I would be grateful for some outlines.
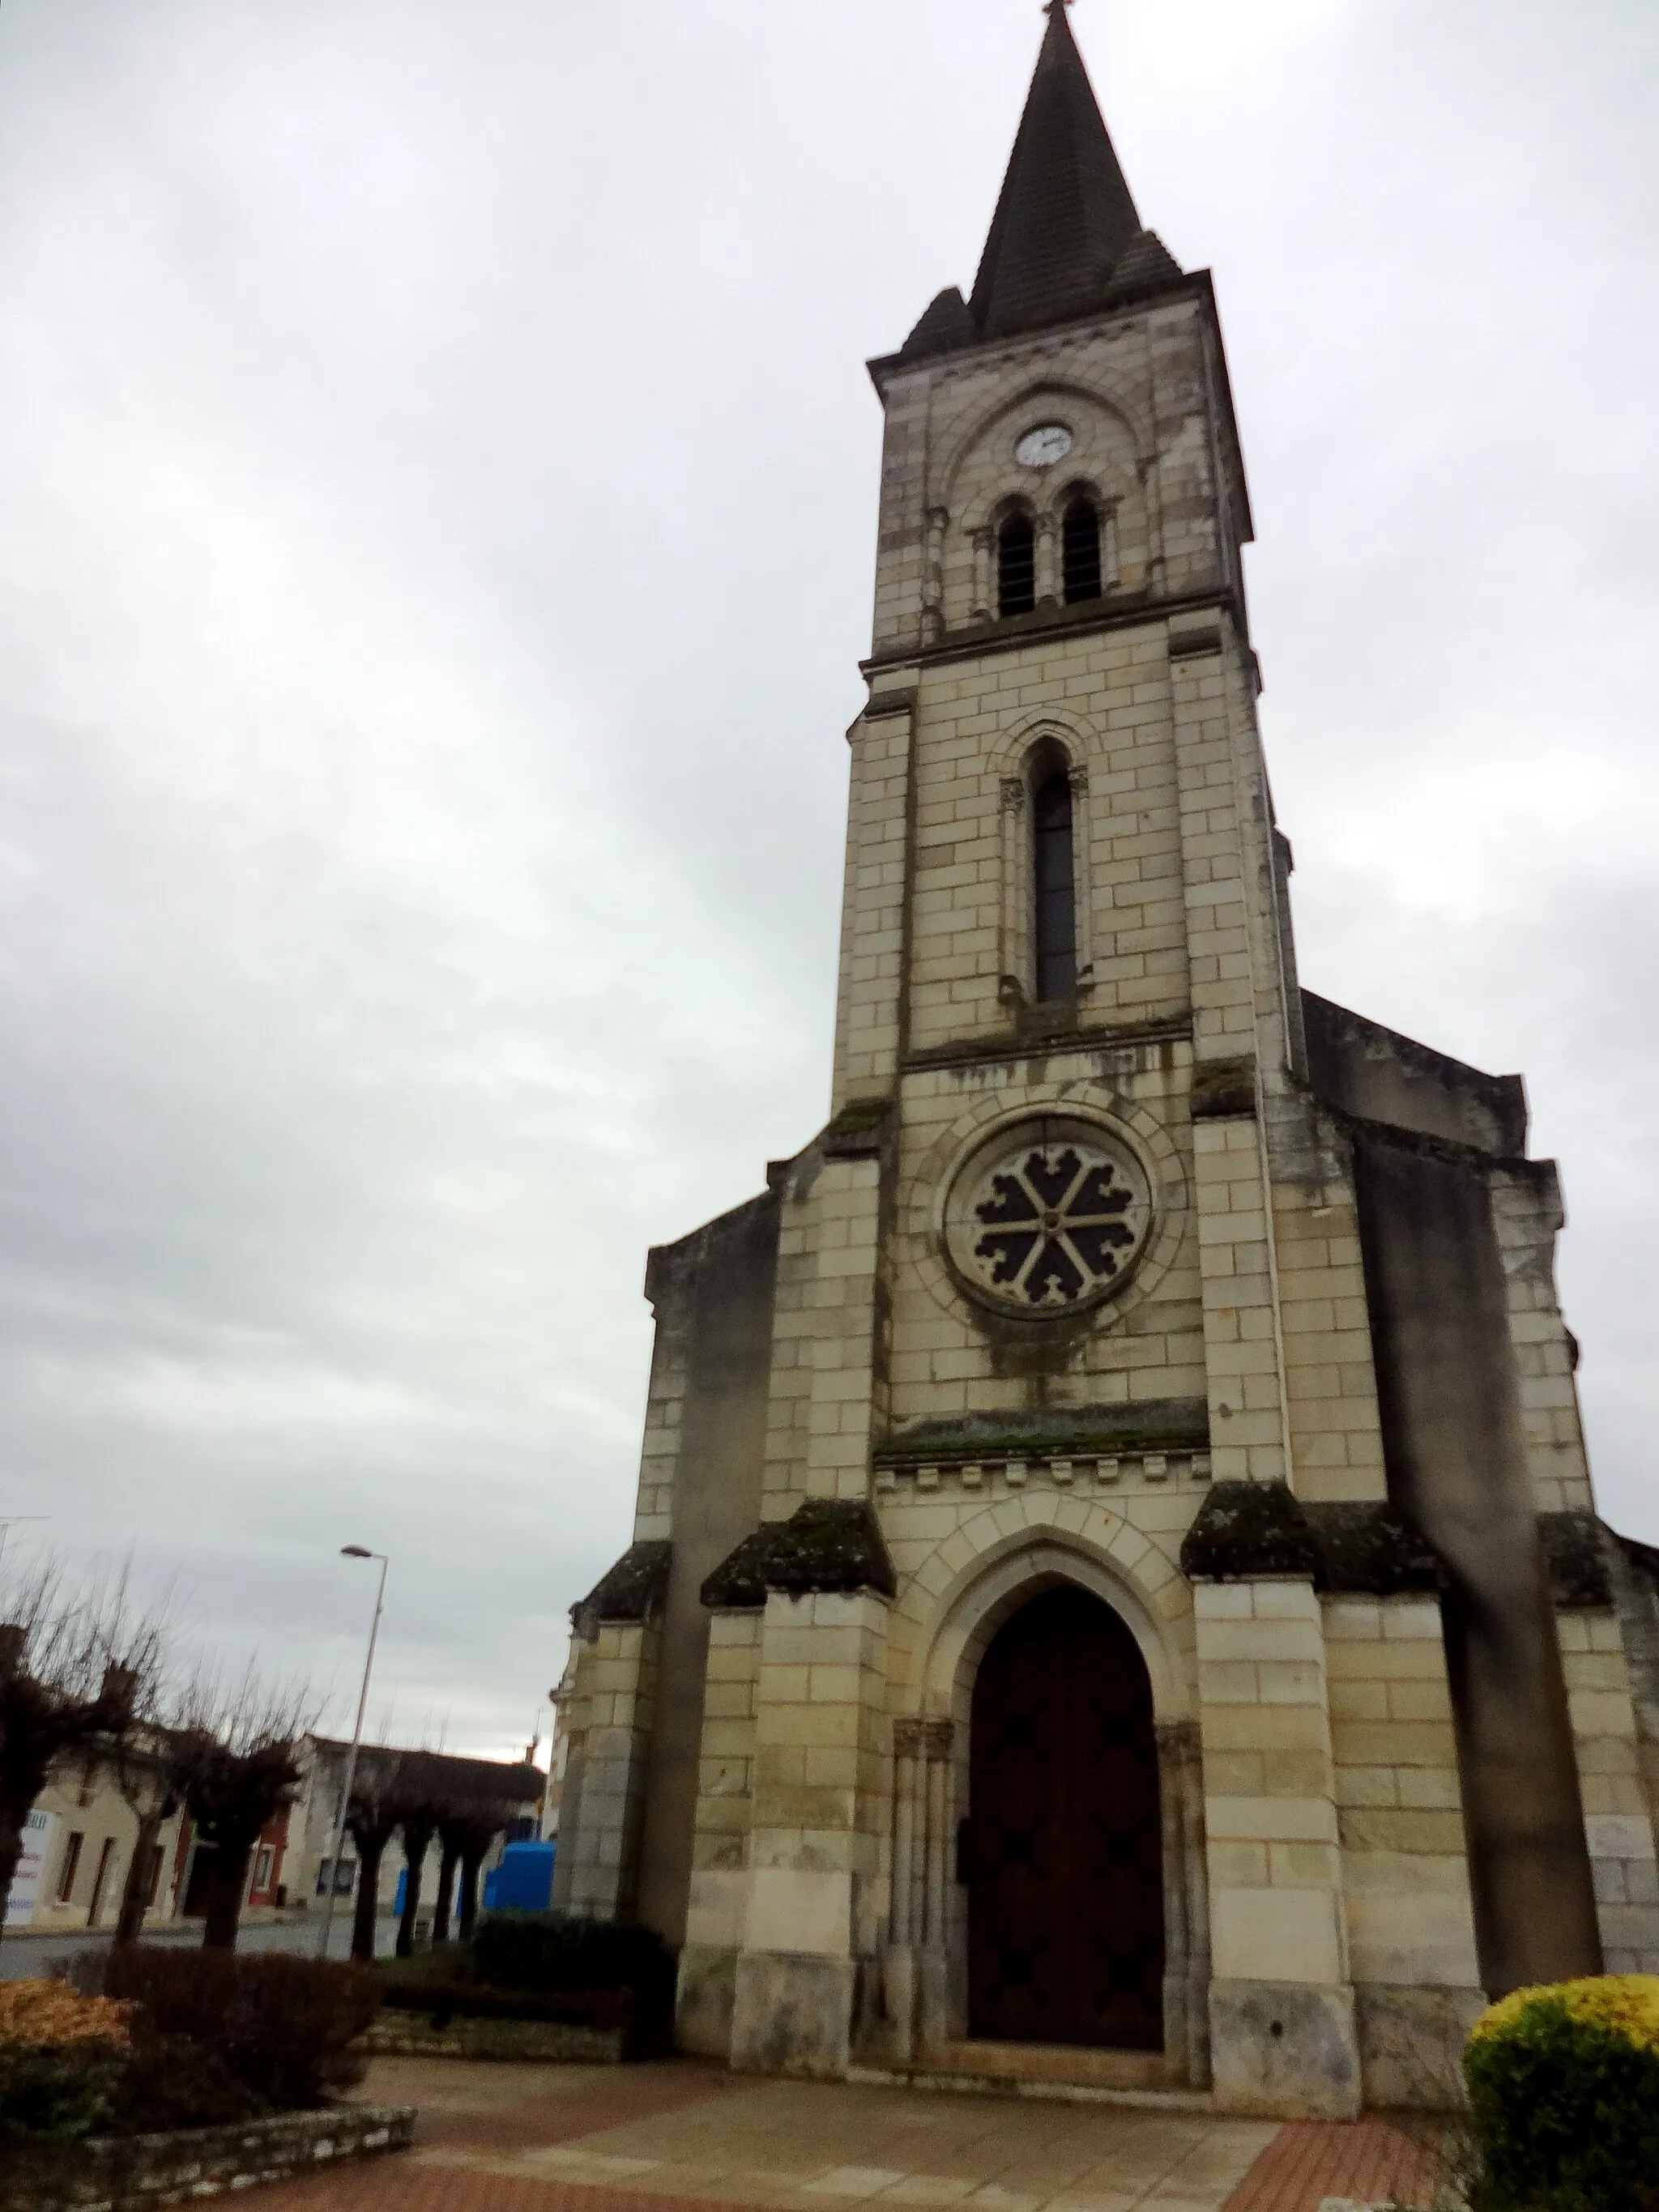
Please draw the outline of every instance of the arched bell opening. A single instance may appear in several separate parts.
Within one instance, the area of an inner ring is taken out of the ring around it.
[[[969,1753],[969,1803],[959,1840],[958,1878],[966,1889],[968,2031],[973,2038],[1162,2052],[1165,2044],[1165,1839],[1152,1682],[1134,1635],[1110,1605],[1076,1584],[1060,1583],[1036,1594],[1003,1623],[985,1650],[973,1686]]]

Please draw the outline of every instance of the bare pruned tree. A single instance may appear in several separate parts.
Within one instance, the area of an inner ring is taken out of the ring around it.
[[[404,1815],[399,1773],[406,1754],[385,1746],[364,1747],[359,1753],[345,1825],[356,1844],[358,1860],[358,1885],[354,1912],[351,1955],[364,1963],[373,1962],[380,1864],[387,1844],[397,1832]]]
[[[216,1850],[204,1939],[204,1948],[234,1948],[252,1854],[263,1830],[299,1794],[301,1740],[314,1728],[321,1702],[304,1682],[279,1683],[265,1680],[252,1662],[240,1676],[228,1680],[210,1668],[199,1672],[181,1692],[164,1736],[169,1779],[189,1812],[201,1841]]]
[[[137,1834],[126,1875],[114,1938],[118,1944],[137,1941],[158,1876],[161,1853],[161,1833],[167,1822],[181,1808],[179,1782],[172,1769],[167,1739],[156,1724],[140,1725],[109,1744],[106,1755],[116,1788],[136,1818]]]
[[[396,1943],[396,1955],[405,1958],[412,1954],[414,1929],[420,1905],[423,1868],[431,1841],[439,1830],[449,1802],[444,1770],[451,1763],[428,1751],[407,1753],[402,1761],[395,1792],[406,1869],[404,1903]]]
[[[462,1941],[471,1938],[477,1915],[479,1875],[494,1839],[539,1797],[545,1778],[529,1762],[518,1767],[482,1760],[447,1760],[445,1797],[436,1827],[443,1851],[438,1905],[434,1922],[434,1942],[447,1941],[453,1907]],[[455,1873],[459,1872],[459,1899],[453,1895]]]
[[[480,1796],[452,1817],[443,1834],[447,1848],[453,1843],[459,1862],[460,1874],[458,1912],[458,1934],[463,1942],[470,1940],[474,1930],[479,1906],[479,1881],[483,1863],[495,1838],[520,1814],[523,1801],[503,1796],[493,1799]]]
[[[24,1826],[55,1759],[68,1752],[127,1741],[142,1716],[155,1706],[165,1640],[165,1612],[138,1613],[131,1601],[126,1569],[76,1580],[55,1560],[49,1559],[7,1579],[0,1590],[0,1899],[9,1893],[21,1854]]]

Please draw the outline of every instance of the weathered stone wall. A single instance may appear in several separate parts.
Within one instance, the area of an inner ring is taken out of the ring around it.
[[[1328,1599],[1325,1607],[1326,1655],[1347,1935],[1356,1999],[1364,2101],[1370,2106],[1448,2107],[1461,2097],[1460,2057],[1464,2036],[1486,2004],[1478,1964],[1454,1723],[1437,1598],[1402,1595],[1382,1599],[1351,1595]]]
[[[263,2183],[332,2169],[337,2163],[408,2148],[413,2142],[416,2112],[407,2107],[346,2106],[319,2112],[298,2112],[240,2124],[126,2138],[92,2139],[62,2160],[60,2175],[43,2172],[16,2195],[0,2174],[0,2203],[7,2212],[135,2212],[137,2207],[239,2192]]]
[[[708,1643],[708,1617],[700,1596],[702,1583],[760,1517],[780,1213],[777,1198],[769,1192],[674,1247],[673,1307],[686,1315],[681,1398],[672,1480],[672,1558],[660,1626],[657,1691],[646,1760],[637,1911],[673,1947],[684,1941],[690,1879]],[[667,1273],[665,1254],[653,1256],[653,1281]]]
[[[754,1812],[758,1690],[764,1617],[759,1611],[719,1610],[712,1613],[703,1708],[699,1781],[685,1943],[681,1954],[677,2006],[678,2035],[683,2047],[704,2055],[729,2056],[737,1957],[742,1947],[748,1895],[749,1839]]]
[[[1451,1576],[1445,1614],[1483,1984],[1492,1991],[1601,1971],[1601,1959],[1566,1694],[1547,1591],[1510,1328],[1510,1301],[1486,1176],[1477,1161],[1360,1133],[1357,1151],[1367,1285],[1377,1356],[1390,1493],[1441,1552]]]

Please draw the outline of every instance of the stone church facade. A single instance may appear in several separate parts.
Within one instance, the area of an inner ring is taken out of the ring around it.
[[[1329,2115],[1443,2097],[1463,2032],[1492,1992],[1569,1974],[1659,1967],[1659,1557],[1596,1519],[1553,1262],[1563,1209],[1553,1164],[1529,1159],[1521,1079],[1486,1075],[1301,989],[1260,733],[1241,557],[1251,516],[1213,292],[1140,224],[1060,5],[1054,6],[972,299],[942,293],[899,351],[871,364],[886,419],[868,702],[854,726],[831,1119],[754,1199],[649,1259],[657,1330],[633,1544],[575,1613],[576,1658],[556,1903],[653,1924],[679,1953],[679,2039],[738,2068],[1208,2091],[1224,2111]]]

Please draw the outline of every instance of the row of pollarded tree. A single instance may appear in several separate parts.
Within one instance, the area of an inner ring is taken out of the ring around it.
[[[480,1871],[493,1841],[540,1791],[544,1778],[532,1765],[514,1767],[426,1750],[398,1750],[374,1745],[358,1753],[345,1827],[357,1850],[359,1873],[353,1925],[352,1955],[366,1960],[373,1957],[380,1870],[384,1854],[395,1835],[401,1842],[408,1875],[397,1942],[398,1955],[410,1954],[421,1904],[423,1871],[433,1842],[440,1844],[441,1862],[430,1932],[434,1944],[448,1941],[454,1923],[463,1940],[471,1936],[477,1910]],[[325,1746],[322,1752],[343,1753],[343,1747]]]
[[[0,1900],[9,1893],[21,1851],[24,1826],[57,1761],[78,1757],[105,1765],[138,1824],[115,1933],[118,1942],[142,1933],[152,1856],[166,1823],[183,1808],[213,1854],[203,1942],[209,1948],[234,1948],[253,1852],[264,1829],[299,1794],[319,1702],[305,1685],[269,1683],[252,1668],[230,1678],[208,1666],[182,1674],[173,1662],[164,1618],[133,1610],[122,1577],[75,1584],[50,1562],[0,1590]],[[460,1869],[464,1928],[476,1911],[477,1873],[492,1839],[541,1786],[538,1770],[373,1747],[362,1753],[347,1820],[362,1861],[353,1952],[372,1958],[379,1863],[392,1834],[402,1832],[411,1869],[398,1949],[409,1948],[420,1893],[420,1867],[434,1833],[443,1839],[444,1867],[440,1900],[447,1935],[450,1892]]]

